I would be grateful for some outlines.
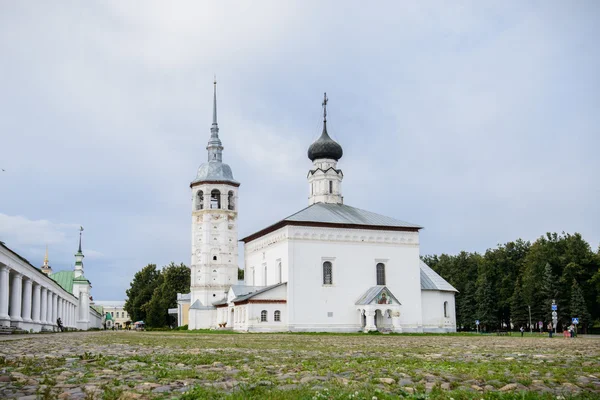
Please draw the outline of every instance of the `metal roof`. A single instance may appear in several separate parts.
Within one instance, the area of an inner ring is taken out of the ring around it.
[[[228,164],[223,163],[219,161],[211,161],[201,165],[198,170],[197,175],[192,184],[199,182],[205,181],[222,182],[228,183],[239,184],[240,183],[234,180],[233,175],[231,168]]]
[[[73,293],[74,271],[69,271],[63,270],[65,271],[59,271],[48,276],[60,285],[63,289],[72,294]]]
[[[283,282],[274,285],[268,286],[256,291],[240,296],[237,297],[232,300],[233,303],[244,301],[249,299],[257,295],[278,287],[287,284],[287,282]]]
[[[216,308],[212,306],[205,306],[198,300],[196,300],[190,307],[190,309],[201,310],[212,310]]]
[[[387,287],[383,285],[378,285],[368,289],[355,303],[357,305],[366,305],[371,304],[374,299],[384,290],[397,304],[402,305],[395,297]]]
[[[316,203],[286,218],[285,221],[313,222],[360,225],[415,228],[420,229],[419,225],[399,220],[357,208],[342,204],[322,203]]]
[[[457,290],[426,264],[422,261],[420,261],[420,270],[421,290],[429,290],[450,291],[459,292]]]
[[[329,224],[333,227],[387,230],[418,230],[423,228],[419,225],[403,221],[388,217],[368,211],[342,204],[322,203],[315,203],[286,218],[275,223],[261,230],[243,238],[240,240],[247,243],[286,225],[313,225],[321,226]]]

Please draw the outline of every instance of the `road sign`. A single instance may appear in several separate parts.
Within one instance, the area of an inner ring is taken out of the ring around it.
[[[552,311],[556,311],[557,309],[557,305],[556,304],[552,304],[552,309],[551,307]]]
[[[552,312],[552,316],[553,318],[557,317],[557,312],[555,311]]]
[[[572,323],[576,325],[579,323],[579,318],[572,318]]]
[[[479,322],[481,321],[477,320],[475,321],[476,325],[479,325],[481,323]]]

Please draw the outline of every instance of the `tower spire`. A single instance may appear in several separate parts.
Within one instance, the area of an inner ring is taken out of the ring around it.
[[[82,239],[82,234],[83,228],[84,227],[80,226],[80,230],[79,245],[78,252],[81,253],[82,253],[81,243]]]
[[[323,108],[323,112],[324,122],[326,125],[327,119],[327,105],[328,99],[325,91],[324,95],[324,99],[322,104]]]
[[[48,245],[46,245],[46,250],[44,260],[44,266],[47,266],[49,261],[48,256]]]
[[[83,260],[84,256],[82,252],[82,247],[81,247],[83,227],[80,226],[79,235],[79,244],[78,251],[75,255],[75,263],[74,274],[75,278],[83,276]]]
[[[213,118],[211,130],[211,136],[215,136],[218,137],[218,133],[219,129],[218,130],[217,113],[217,96],[216,89],[217,85],[216,76],[215,74],[213,83],[214,85],[213,107]]]
[[[208,153],[208,162],[222,162],[222,153],[223,147],[218,134],[219,133],[219,129],[217,121],[217,100],[216,85],[217,87],[216,74],[213,81],[214,86],[213,101],[213,120],[211,128],[211,136],[208,143],[207,147]]]

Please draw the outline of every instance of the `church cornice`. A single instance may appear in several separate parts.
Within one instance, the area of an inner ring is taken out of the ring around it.
[[[245,243],[245,256],[260,251],[284,241],[311,241],[346,243],[352,243],[358,245],[365,245],[373,244],[395,246],[419,246],[419,241],[418,234],[411,232],[387,231],[367,229],[350,229],[342,230],[337,228],[325,227],[295,226],[288,226],[287,229],[282,229],[266,234],[259,238],[250,242]]]
[[[285,226],[294,226],[313,227],[330,228],[353,229],[357,229],[377,231],[409,232],[418,232],[420,228],[402,227],[367,225],[354,224],[332,223],[301,221],[290,221],[284,220],[277,223],[251,235],[241,239],[245,243],[249,243]]]
[[[192,182],[190,185],[190,188],[207,184],[221,184],[237,187],[241,186],[239,182],[225,181],[221,181],[207,180],[205,181]]]
[[[326,169],[325,170],[321,168],[317,168],[313,170],[309,170],[307,177],[314,174],[319,171],[323,172],[325,174],[330,170],[332,170],[338,174],[341,174],[343,178],[343,173],[341,169],[336,169],[332,167],[330,167]]]

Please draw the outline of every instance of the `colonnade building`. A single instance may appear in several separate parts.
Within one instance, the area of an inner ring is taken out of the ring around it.
[[[79,248],[75,256],[75,268],[71,271],[60,271],[53,273],[48,263],[47,252],[43,267],[39,269],[34,266],[27,260],[0,241],[0,332],[38,331],[58,331],[57,320],[60,318],[64,328],[86,330],[92,328],[101,328],[103,323],[103,315],[91,305],[90,294],[91,284],[83,274],[83,260],[84,256],[81,250],[81,236],[80,234]]]

